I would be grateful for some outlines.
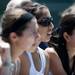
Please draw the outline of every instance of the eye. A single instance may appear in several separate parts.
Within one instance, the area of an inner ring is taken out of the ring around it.
[[[49,26],[52,22],[53,24],[53,18],[51,17],[46,16],[48,17],[44,17],[38,21],[38,23],[44,26]]]

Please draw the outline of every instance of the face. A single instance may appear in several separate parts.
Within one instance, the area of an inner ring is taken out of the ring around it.
[[[67,42],[71,48],[75,48],[75,28],[72,33],[72,35],[68,35],[69,39]]]
[[[39,30],[41,37],[41,41],[44,42],[48,42],[50,39],[52,31],[54,27],[55,26],[51,23],[53,22],[49,22],[49,25],[45,26],[44,26],[40,24],[39,25]],[[47,17],[51,18],[51,15],[48,9],[44,9],[42,10],[44,14],[43,15],[40,19],[42,20],[44,16],[46,19]],[[46,22],[46,24],[47,24],[47,23]]]
[[[39,45],[40,41],[40,36],[38,32],[38,26],[37,21],[34,17],[28,24],[27,30],[26,28],[25,31],[24,30],[22,36],[17,36],[18,38],[18,42],[17,40],[18,47],[22,50],[34,52],[36,47]]]

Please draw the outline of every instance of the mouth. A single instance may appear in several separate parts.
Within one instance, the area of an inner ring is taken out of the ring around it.
[[[52,35],[53,34],[48,34],[46,35],[50,38]]]

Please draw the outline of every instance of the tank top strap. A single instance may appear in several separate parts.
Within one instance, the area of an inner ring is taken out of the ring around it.
[[[33,61],[31,52],[27,52],[30,62],[32,67],[34,68],[34,62]]]
[[[40,75],[38,74],[43,75],[44,75],[44,73],[46,65],[46,60],[44,52],[41,48],[38,47],[37,49],[39,53],[41,61],[41,70],[39,71],[36,70],[35,66],[33,61],[31,52],[27,52],[31,65],[30,71],[30,75],[37,74],[35,75]]]
[[[41,67],[41,71],[43,74],[46,66],[46,58],[44,52],[44,50],[39,47],[38,46],[38,50],[40,55],[42,68]]]

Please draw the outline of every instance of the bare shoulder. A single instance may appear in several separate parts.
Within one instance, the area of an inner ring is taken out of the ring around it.
[[[52,48],[49,47],[48,48],[47,47],[45,51],[47,55],[48,56],[50,61],[56,62],[60,60],[60,59],[57,53],[54,48],[50,47]]]
[[[49,47],[45,49],[45,51],[48,55],[48,56],[52,57],[50,56],[54,57],[52,56],[57,56],[58,58],[58,55],[54,48],[53,47]]]
[[[54,50],[54,48],[46,48],[45,52],[46,52],[48,57],[49,57],[49,62],[51,63],[49,65],[50,65],[50,69],[52,71],[53,75],[66,75],[66,72],[64,70],[61,61],[57,53],[56,53],[56,51]],[[55,67],[57,67],[55,68]],[[56,69],[57,68],[57,69]]]
[[[54,49],[55,48],[49,48],[51,47],[47,48],[46,48],[45,52],[47,57],[48,57],[50,64],[52,63],[52,65],[54,65],[58,62],[60,62],[60,59],[58,55]]]
[[[55,48],[46,48],[45,52],[46,50],[46,54],[49,58],[50,63],[53,62],[51,63],[56,65],[56,63],[61,63],[60,58],[54,49]]]

